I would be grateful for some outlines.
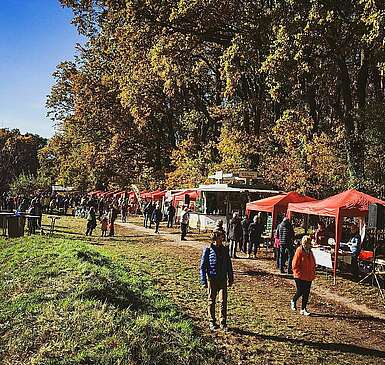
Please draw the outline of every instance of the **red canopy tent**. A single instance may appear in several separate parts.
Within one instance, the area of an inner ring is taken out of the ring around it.
[[[119,198],[125,195],[126,193],[126,192],[124,189],[123,191],[119,191],[116,193],[114,193],[114,197]]]
[[[137,200],[137,197],[135,192],[133,191],[127,191],[127,193],[129,200],[135,200],[133,199]]]
[[[286,214],[287,209],[289,203],[310,202],[317,200],[308,196],[302,195],[296,192],[290,192],[254,201],[246,204],[246,214],[249,215],[251,211],[268,212],[272,214],[272,232],[274,232],[277,216],[280,212]]]
[[[172,196],[173,203],[174,207],[179,201],[184,201],[186,195],[188,195],[190,199],[190,201],[196,201],[199,196],[200,196],[200,192],[196,189],[188,189],[177,193]]]
[[[162,198],[166,195],[167,191],[157,191],[152,193],[151,192],[152,198],[153,200],[157,201],[162,200]]]
[[[336,277],[336,272],[338,253],[342,232],[342,219],[345,217],[365,217],[368,213],[369,204],[378,203],[385,206],[385,202],[379,199],[353,189],[351,189],[323,200],[303,203],[290,203],[288,206],[288,213],[290,217],[293,212],[312,215],[335,217],[336,227],[335,239],[336,243],[334,262],[334,280]]]
[[[151,192],[143,191],[140,193],[140,198],[142,199],[146,199],[151,198]]]
[[[140,193],[140,197],[143,199],[161,200],[166,195],[167,191],[163,191],[159,189],[156,190],[151,192],[146,192],[144,191]]]
[[[93,196],[97,196],[101,193],[103,193],[103,191],[98,190],[96,191],[92,191],[87,194],[88,195]]]

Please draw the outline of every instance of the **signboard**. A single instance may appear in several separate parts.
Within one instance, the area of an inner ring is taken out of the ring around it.
[[[253,179],[257,179],[258,177],[258,172],[256,171],[248,171],[244,170],[246,171],[241,171],[239,172],[239,176],[240,178]]]
[[[225,216],[215,215],[208,215],[204,214],[190,213],[189,227],[204,230],[211,230],[215,229],[217,220],[222,220],[223,222],[223,227],[226,231],[227,224],[226,223],[227,221]]]
[[[218,180],[222,180],[223,178],[223,171],[216,171],[214,177],[215,175],[215,179]]]
[[[268,235],[271,235],[272,227],[272,215],[268,214],[267,219],[265,233],[266,231]]]
[[[192,228],[199,229],[199,214],[191,213],[190,212],[189,223],[189,227]]]
[[[75,190],[75,188],[73,187],[66,187],[57,185],[53,185],[52,187],[52,191],[55,192],[70,192]]]

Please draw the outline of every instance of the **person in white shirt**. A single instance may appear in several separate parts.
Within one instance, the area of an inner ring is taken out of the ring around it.
[[[181,236],[181,240],[186,240],[187,231],[189,220],[189,208],[186,206],[185,205],[181,212],[180,218]]]

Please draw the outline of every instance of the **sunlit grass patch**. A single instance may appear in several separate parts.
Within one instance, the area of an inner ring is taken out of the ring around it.
[[[156,288],[148,275],[138,273],[114,260],[107,254],[80,240],[35,236],[14,240],[0,240],[0,294],[2,299],[0,303],[0,362],[6,364],[181,364],[211,364],[218,355],[211,343],[202,339],[189,318],[182,314],[175,305]]]

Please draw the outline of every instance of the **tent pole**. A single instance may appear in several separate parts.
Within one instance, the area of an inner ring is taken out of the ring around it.
[[[341,221],[340,210],[339,208],[335,217],[335,242],[336,240],[335,249],[334,266],[333,271],[334,281],[334,285],[336,285],[336,276],[338,257],[342,230]]]
[[[277,213],[276,207],[274,206],[271,213],[272,215],[272,219],[271,236],[271,241],[274,242],[274,232],[276,227]]]

